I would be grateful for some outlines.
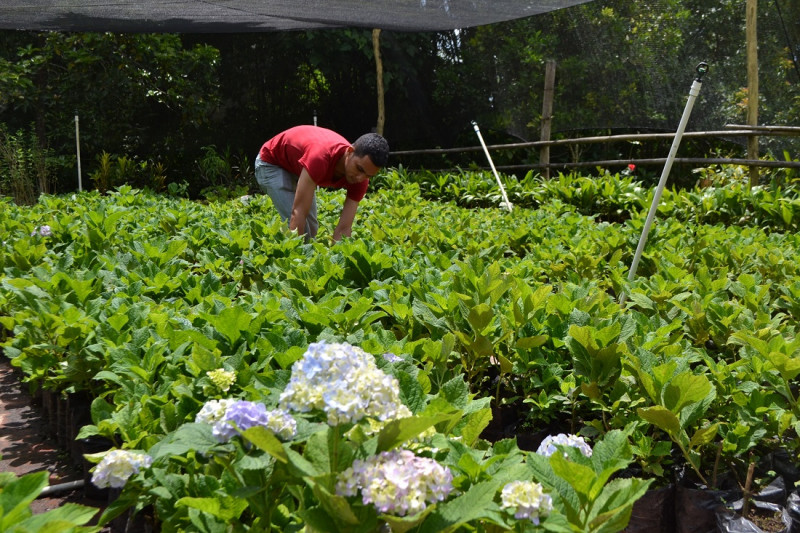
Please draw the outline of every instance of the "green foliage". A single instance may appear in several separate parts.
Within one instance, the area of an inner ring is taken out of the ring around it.
[[[264,516],[288,529],[332,518],[374,526],[384,519],[357,503],[336,497],[330,476],[357,458],[402,445],[432,426],[437,434],[426,453],[454,469],[461,494],[421,516],[395,522],[396,527],[463,528],[473,519],[502,528],[512,524],[499,508],[498,489],[536,458],[484,439],[501,414],[514,408],[515,430],[576,432],[597,441],[598,457],[566,464],[555,458],[536,467],[561,498],[551,525],[617,530],[647,482],[611,479],[632,458],[657,485],[671,481],[679,468],[713,484],[718,464],[744,475],[748,462],[782,449],[796,455],[798,439],[796,320],[799,306],[796,218],[785,219],[777,206],[792,206],[797,196],[793,186],[745,189],[736,184],[665,195],[636,279],[625,278],[651,192],[625,177],[607,176],[592,184],[580,176],[566,176],[545,185],[531,178],[517,184],[519,197],[536,197],[536,209],[516,205],[512,214],[498,206],[471,209],[419,197],[428,183],[448,183],[454,176],[414,176],[396,169],[361,205],[353,238],[331,244],[328,234],[340,212],[340,196],[320,193],[321,238],[307,243],[288,231],[264,195],[204,204],[125,187],[66,196],[44,196],[26,209],[0,199],[0,335],[4,352],[32,385],[65,394],[87,390],[95,399],[81,436],[102,435],[124,448],[151,450],[160,457],[152,472],[132,485],[112,513],[140,503],[157,506],[158,515],[211,530],[228,521]],[[371,433],[367,426],[334,434],[314,420],[289,447],[255,431],[245,436],[252,446],[233,445],[218,449],[193,426],[194,417],[206,400],[233,396],[275,405],[291,370],[310,342],[349,342],[374,354],[381,369],[399,380],[402,399],[414,416]],[[220,369],[237,373],[229,391],[217,389],[207,372]],[[627,217],[614,221],[586,214],[594,205],[609,215],[628,205]],[[285,479],[294,479],[279,496],[254,490]],[[622,455],[602,452],[605,439]],[[331,463],[333,442],[344,454]],[[630,297],[624,308],[617,301],[623,292]],[[297,502],[314,502],[300,512]]]
[[[40,143],[46,144],[57,154],[73,154],[75,150],[75,114],[80,117],[81,152],[90,162],[104,152],[133,154],[130,159],[159,161],[177,169],[180,156],[170,148],[188,144],[201,132],[218,100],[216,73],[219,51],[209,46],[184,47],[178,35],[159,34],[67,33],[49,32],[31,35],[26,39],[19,39],[19,47],[2,48],[0,68],[12,70],[13,77],[0,76],[8,88],[8,100],[3,102],[3,118],[16,126],[35,121]]]
[[[34,515],[31,511],[30,505],[41,493],[47,486],[48,472],[44,471],[24,475],[19,478],[11,472],[0,473],[0,530],[18,533],[29,533],[44,531],[68,531],[76,533],[91,533],[100,531],[102,527],[94,526],[86,526],[98,511],[98,509],[71,503],[67,503],[55,509]]]
[[[603,440],[595,446],[590,457],[586,457],[575,448],[559,446],[559,451],[547,457],[536,454],[530,456],[530,465],[538,479],[556,494],[569,524],[568,531],[581,532],[602,532],[619,531],[625,528],[629,521],[633,503],[643,495],[653,481],[634,478],[612,478],[613,474],[628,466],[632,457],[626,432],[615,430],[606,434]]]
[[[12,196],[18,205],[31,205],[35,203],[40,193],[49,193],[51,189],[51,174],[50,151],[42,147],[41,143],[37,140],[32,127],[27,131],[21,129],[15,133],[10,133],[5,124],[0,123],[0,195]]]

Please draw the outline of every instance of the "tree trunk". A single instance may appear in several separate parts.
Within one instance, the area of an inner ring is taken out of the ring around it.
[[[383,80],[383,67],[380,52],[380,29],[372,29],[372,35],[373,47],[376,66],[376,75],[378,114],[376,128],[378,134],[383,135],[385,120],[385,106]]]

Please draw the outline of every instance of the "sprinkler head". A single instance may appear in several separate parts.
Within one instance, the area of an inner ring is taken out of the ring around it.
[[[708,72],[709,66],[706,62],[702,62],[697,65],[696,69],[697,75],[696,79],[697,81],[701,81],[703,76]]]

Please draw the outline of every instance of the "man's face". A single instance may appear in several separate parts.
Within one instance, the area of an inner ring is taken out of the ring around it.
[[[380,168],[374,165],[369,156],[356,156],[353,151],[349,151],[345,160],[345,178],[348,183],[353,184],[358,184],[373,177],[379,172]]]

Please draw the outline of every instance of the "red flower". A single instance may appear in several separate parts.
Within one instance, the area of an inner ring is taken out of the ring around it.
[[[628,168],[631,172],[635,171],[636,167],[636,165],[632,163],[630,163],[629,165],[628,163]]]

